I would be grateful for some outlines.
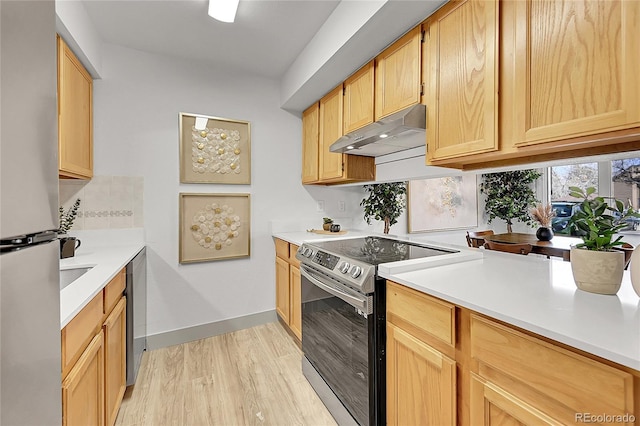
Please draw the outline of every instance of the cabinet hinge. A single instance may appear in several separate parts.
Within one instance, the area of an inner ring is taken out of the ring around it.
[[[423,96],[425,92],[425,84],[423,81],[420,86],[420,95]]]
[[[344,166],[344,162],[342,162],[341,170],[343,174],[345,169]]]
[[[425,30],[422,30],[421,33],[421,40],[420,40],[423,44],[425,41],[425,32],[426,34]]]
[[[343,96],[346,96],[346,87],[343,86]]]

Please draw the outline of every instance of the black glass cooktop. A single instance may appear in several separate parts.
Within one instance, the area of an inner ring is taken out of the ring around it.
[[[398,261],[436,256],[448,254],[457,252],[454,250],[448,250],[440,248],[436,248],[420,244],[379,237],[370,236],[362,238],[345,239],[330,241],[314,242],[312,245],[342,257],[361,261],[373,265]]]

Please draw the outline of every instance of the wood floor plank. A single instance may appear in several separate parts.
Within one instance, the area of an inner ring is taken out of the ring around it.
[[[117,426],[179,425],[190,426],[227,425],[305,425],[332,426],[336,424],[301,372],[301,351],[291,337],[278,322],[274,322],[240,331],[145,353],[135,386],[128,388],[116,421]]]

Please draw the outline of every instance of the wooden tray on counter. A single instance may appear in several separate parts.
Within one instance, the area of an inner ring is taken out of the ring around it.
[[[316,234],[327,235],[343,235],[347,233],[349,231],[343,230],[337,232],[333,232],[319,229],[309,229],[311,230],[307,230],[307,232],[311,232]]]

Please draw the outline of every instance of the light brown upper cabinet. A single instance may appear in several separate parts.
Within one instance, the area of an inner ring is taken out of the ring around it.
[[[504,41],[514,43],[513,74],[514,119],[510,125],[514,125],[514,138],[518,146],[542,143],[562,139],[624,129],[640,125],[640,80],[638,74],[640,67],[640,1],[591,1],[557,0],[552,2],[516,1],[514,19],[504,23],[513,27],[514,39]]]
[[[303,135],[302,158],[302,184],[316,183],[319,178],[319,103],[316,102],[303,112],[302,119]]]
[[[344,118],[343,131],[345,134],[361,128],[374,122],[374,61],[371,61],[346,80],[344,83],[344,97],[343,106]]]
[[[431,93],[432,88],[428,87],[428,164],[466,169],[506,166],[535,162],[639,150],[640,146],[640,80],[636,77],[640,64],[640,1],[582,0],[555,0],[546,2],[523,0],[499,2],[496,14],[499,30],[494,36],[498,42],[493,66],[498,66],[494,84],[499,88],[497,101],[491,105],[486,98],[482,107],[472,91],[464,92],[465,100],[470,100],[458,113],[443,109],[443,96],[452,97],[440,82],[439,93]],[[450,132],[441,132],[440,127],[445,120],[454,130],[466,128],[474,120],[487,142],[485,151],[465,143],[457,153],[451,145]],[[458,66],[454,58],[429,58],[429,63],[439,65],[439,74],[429,76],[430,86],[439,78],[447,82],[456,81]],[[491,141],[486,125],[490,114],[497,114],[498,130]],[[462,7],[452,2],[427,21],[428,25],[448,9]],[[485,68],[476,70],[486,78],[489,74],[489,56],[485,55]],[[452,31],[473,28],[466,21]],[[432,30],[429,53],[436,49]],[[454,46],[445,50],[441,45],[439,53],[454,51]],[[479,127],[481,115],[485,115],[484,128]],[[490,26],[485,22],[487,41]],[[485,9],[493,3],[484,2]],[[431,119],[436,113],[439,121]]]
[[[58,132],[59,154],[59,176],[65,178],[90,179],[93,175],[93,150],[92,79],[90,75],[60,36],[57,36],[58,62]]]
[[[420,103],[422,87],[421,76],[421,26],[418,25],[378,55],[375,60],[375,121],[412,105]]]
[[[321,99],[319,105],[319,142],[318,146],[319,154],[319,180],[315,183],[324,184],[331,184],[375,180],[375,159],[371,157],[357,156],[330,152],[330,146],[340,138],[343,134],[343,85],[341,84]],[[307,129],[302,132],[306,133]]]
[[[498,33],[498,17],[499,9],[497,1],[465,0],[448,4],[429,19],[427,32],[429,77],[427,94],[428,116],[427,126],[428,160],[438,160],[476,153],[498,150]]]
[[[319,146],[320,156],[320,180],[324,181],[341,178],[343,170],[343,154],[337,153],[330,153],[329,148],[334,142],[343,135],[342,129],[343,123],[343,87],[342,84],[320,99],[320,128],[319,135],[320,141]]]

